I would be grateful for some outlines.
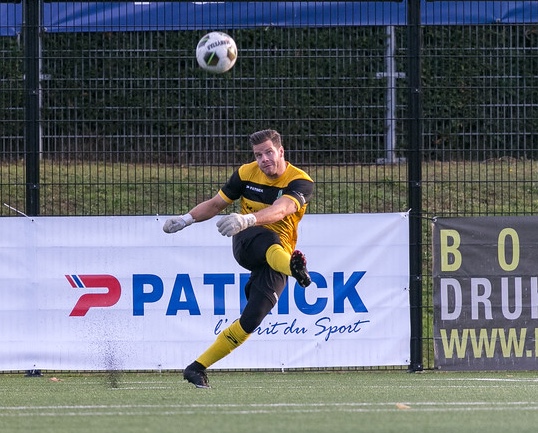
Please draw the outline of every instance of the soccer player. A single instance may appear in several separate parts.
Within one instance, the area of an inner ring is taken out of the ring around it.
[[[280,135],[277,131],[269,129],[253,133],[249,138],[255,161],[243,165],[235,171],[215,196],[195,206],[187,214],[169,219],[162,228],[167,233],[174,233],[196,222],[208,220],[239,199],[241,211],[224,216],[217,221],[218,231],[224,236],[232,237],[232,249],[236,261],[251,272],[249,279],[245,286],[247,303],[240,317],[218,335],[214,343],[192,363],[186,367],[183,373],[184,379],[200,388],[209,388],[206,369],[227,355],[247,339],[276,304],[287,282],[287,276],[293,276],[302,287],[306,287],[312,282],[307,269],[305,256],[295,248],[298,234],[297,227],[313,194],[314,182],[305,172],[286,161]]]

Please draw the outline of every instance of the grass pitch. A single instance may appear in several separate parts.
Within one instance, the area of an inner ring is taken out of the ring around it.
[[[23,432],[55,433],[148,432],[290,433],[389,432],[456,432],[461,433],[483,431],[490,433],[511,431],[534,432],[538,423],[538,374],[530,372],[458,373],[352,372],[331,372],[210,372],[211,390],[197,389],[183,381],[178,373],[118,373],[112,382],[107,374],[46,374],[42,377],[27,378],[22,374],[0,374],[0,424],[2,433]]]

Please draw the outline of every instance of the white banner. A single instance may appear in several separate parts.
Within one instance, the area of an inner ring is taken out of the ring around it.
[[[12,217],[0,219],[0,370],[48,369],[52,370],[163,369],[183,369],[211,344],[219,332],[238,317],[245,302],[243,289],[249,274],[233,260],[230,239],[220,235],[215,226],[216,219],[196,224],[174,235],[164,234],[162,226],[167,217]],[[306,215],[301,223],[298,248],[306,254],[313,283],[304,290],[292,278],[277,305],[246,343],[216,364],[215,368],[280,368],[403,365],[409,364],[410,342],[408,213],[387,214]]]

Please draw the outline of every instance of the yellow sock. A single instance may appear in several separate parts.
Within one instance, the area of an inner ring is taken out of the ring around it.
[[[228,355],[233,350],[244,342],[251,335],[244,331],[238,319],[227,328],[222,331],[217,337],[215,341],[204,353],[195,360],[207,368],[216,362]]]
[[[291,255],[287,252],[286,252],[282,246],[278,244],[273,244],[275,245],[270,246],[266,252],[266,259],[271,268],[286,275],[291,275],[290,262]]]

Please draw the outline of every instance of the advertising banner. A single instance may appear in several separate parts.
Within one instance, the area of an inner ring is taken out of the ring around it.
[[[167,216],[140,217],[13,217],[0,219],[0,370],[50,369],[54,370],[165,369],[183,368],[208,347],[222,330],[238,318],[246,302],[243,292],[249,273],[234,261],[231,251],[231,239],[220,235],[214,225],[219,216],[171,235],[161,231]],[[298,248],[306,254],[313,282],[307,289],[302,288],[290,277],[287,288],[273,310],[245,344],[216,364],[214,368],[274,368],[352,366],[405,365],[409,363],[410,340],[408,213],[389,214],[306,215],[300,227]]]
[[[439,218],[434,221],[433,228],[434,330],[436,368],[447,370],[499,370],[536,369],[538,353],[538,271],[536,264],[538,253],[538,216],[522,217],[495,217]]]

